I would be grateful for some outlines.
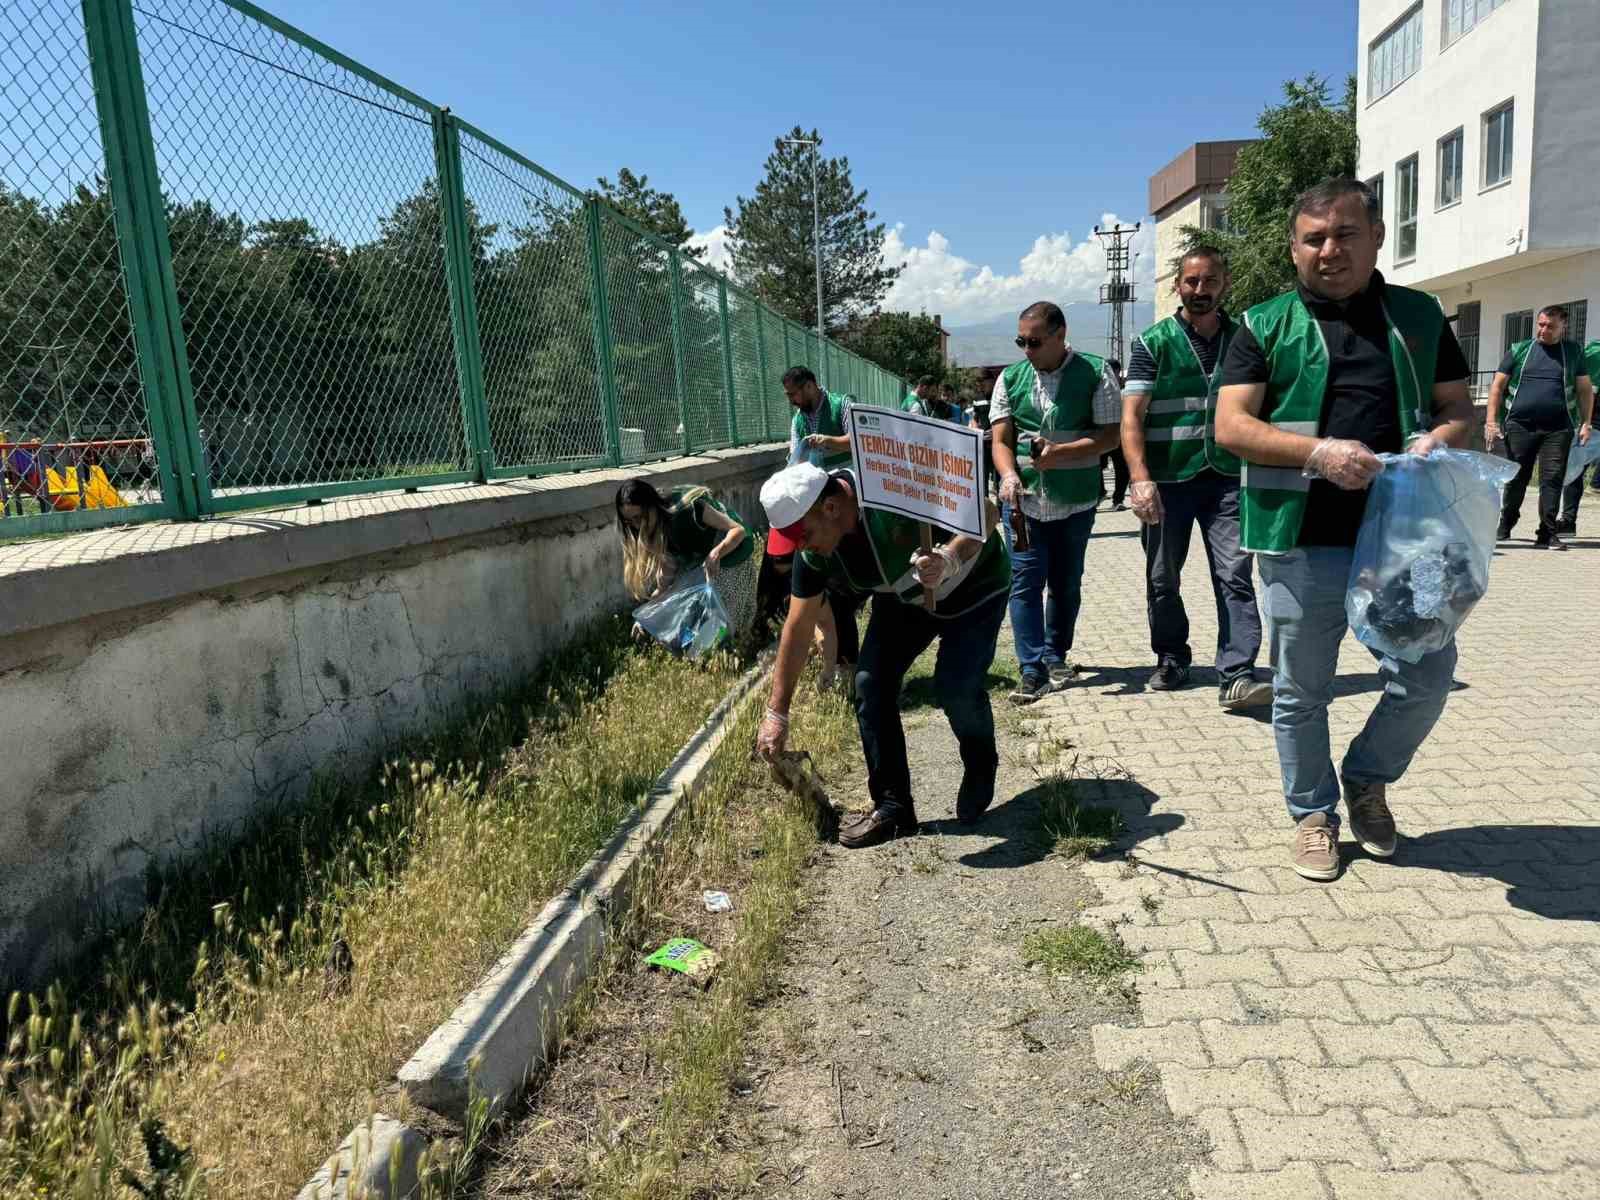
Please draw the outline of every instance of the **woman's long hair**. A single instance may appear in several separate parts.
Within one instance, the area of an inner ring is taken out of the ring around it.
[[[674,565],[671,550],[667,543],[667,530],[674,510],[691,506],[709,495],[709,489],[702,487],[690,488],[671,505],[649,481],[639,477],[619,487],[615,500],[616,518],[623,549],[625,587],[634,599],[643,601],[670,579]],[[623,517],[624,506],[637,507],[642,512],[639,528],[634,530]]]

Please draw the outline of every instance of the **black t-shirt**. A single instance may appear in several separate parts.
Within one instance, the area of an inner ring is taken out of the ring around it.
[[[1301,287],[1300,295],[1321,328],[1329,354],[1329,377],[1319,425],[1319,436],[1360,441],[1377,454],[1403,450],[1397,389],[1388,341],[1388,329],[1381,303],[1384,282],[1376,271],[1367,289],[1347,302],[1326,301]],[[1368,496],[1367,490],[1348,491],[1322,479],[1311,481],[1306,512],[1297,546],[1354,546]],[[1247,326],[1242,321],[1229,345],[1223,367],[1222,386],[1269,382],[1270,374],[1264,353]],[[1454,334],[1447,322],[1441,332],[1435,370],[1435,382],[1450,382],[1467,378],[1469,371]]]
[[[1571,428],[1571,419],[1566,403],[1562,344],[1548,346],[1535,339],[1530,347],[1519,382],[1514,404],[1506,423],[1516,425],[1525,431],[1538,433],[1564,431]],[[1510,377],[1516,367],[1509,351],[1497,370]]]

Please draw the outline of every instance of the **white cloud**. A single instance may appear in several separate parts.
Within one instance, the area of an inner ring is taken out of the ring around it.
[[[732,277],[732,264],[729,233],[725,225],[720,225],[710,230],[692,235],[687,243],[691,247],[702,250],[701,261],[713,269]]]
[[[886,310],[940,313],[947,325],[974,322],[1018,310],[1034,300],[1049,299],[1061,303],[1098,300],[1098,289],[1105,280],[1105,256],[1103,244],[1092,234],[1075,243],[1069,232],[1041,234],[1011,273],[997,272],[991,265],[977,265],[953,252],[947,237],[931,230],[923,246],[907,244],[903,223],[891,229],[884,246],[884,260],[890,264],[904,263],[904,269],[883,302]],[[1130,242],[1134,260],[1134,277],[1147,300],[1154,288],[1154,227],[1147,223]],[[1116,224],[1119,218],[1107,212],[1101,225]]]

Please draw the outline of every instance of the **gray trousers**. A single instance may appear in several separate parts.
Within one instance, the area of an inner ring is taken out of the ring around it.
[[[1180,579],[1194,525],[1200,525],[1217,612],[1218,638],[1215,665],[1223,683],[1252,670],[1261,646],[1262,630],[1252,579],[1252,557],[1241,549],[1239,481],[1209,471],[1189,481],[1158,484],[1165,519],[1156,526],[1141,526],[1147,566],[1147,602],[1152,649],[1159,660],[1170,657],[1185,667],[1192,663],[1188,618],[1180,591]]]

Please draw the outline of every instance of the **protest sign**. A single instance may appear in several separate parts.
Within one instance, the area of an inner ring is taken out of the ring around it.
[[[914,414],[858,405],[850,410],[850,440],[861,505],[895,513],[981,539],[987,536],[981,431]]]

